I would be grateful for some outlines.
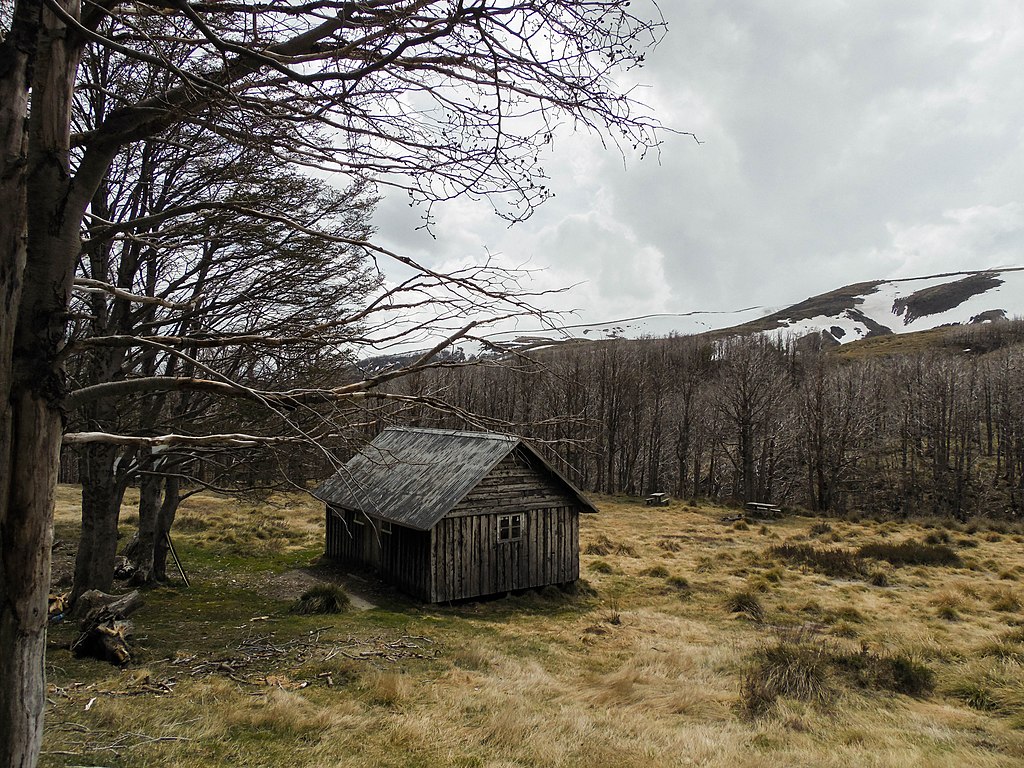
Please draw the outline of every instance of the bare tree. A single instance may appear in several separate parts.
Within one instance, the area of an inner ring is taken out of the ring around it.
[[[550,1],[376,0],[354,3],[319,0],[302,4],[210,3],[164,0],[123,5],[115,0],[82,4],[77,0],[15,0],[0,7],[0,399],[0,631],[6,661],[0,686],[0,763],[25,766],[35,765],[39,750],[44,689],[41,669],[53,494],[61,435],[65,385],[61,361],[82,222],[112,164],[124,146],[159,135],[184,122],[202,125],[241,143],[257,141],[280,157],[403,188],[426,204],[464,194],[497,195],[499,213],[515,220],[547,196],[537,155],[561,119],[633,145],[653,146],[652,126],[618,88],[613,73],[640,63],[662,27],[633,15],[626,0]],[[94,129],[72,135],[72,115],[82,55],[87,46],[156,65],[163,74],[161,92],[144,98],[130,82],[110,93],[110,109]],[[235,384],[210,380],[191,384],[154,379],[104,384],[106,394],[190,388],[239,393]],[[465,276],[437,276],[395,253],[391,256],[419,272],[484,299],[489,293]],[[316,396],[351,399],[373,387],[379,377]],[[284,401],[250,387],[246,398],[279,403]],[[170,24],[169,34],[152,34],[153,25]],[[288,394],[290,405],[313,397]]]
[[[771,339],[761,336],[721,342],[720,353],[722,359],[715,402],[730,428],[728,435],[723,435],[729,458],[735,470],[735,494],[745,501],[766,501],[769,494],[772,476],[769,471],[778,447],[774,432],[778,424],[779,409],[790,382],[782,360],[783,352]]]
[[[842,491],[851,478],[865,434],[872,419],[873,403],[867,396],[869,380],[876,372],[869,365],[839,366],[819,355],[807,361],[805,372],[798,391],[799,399],[798,417],[802,451],[807,473],[807,497],[813,511],[834,511],[842,502]]]

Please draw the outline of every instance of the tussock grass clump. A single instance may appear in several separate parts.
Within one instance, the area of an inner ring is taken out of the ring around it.
[[[603,556],[608,555],[614,555],[625,556],[635,558],[638,556],[634,547],[625,543],[612,541],[607,535],[600,534],[595,541],[589,543],[584,550],[586,554]]]
[[[588,569],[596,573],[606,574],[610,574],[615,572],[614,566],[603,560],[595,560],[588,565]]]
[[[765,714],[781,696],[818,704],[828,704],[835,694],[832,676],[830,672],[827,650],[823,644],[809,640],[807,633],[801,631],[788,636],[784,636],[756,651],[742,678],[741,685],[741,706],[749,716],[755,717]]]
[[[1007,663],[1018,665],[1024,665],[1024,647],[1021,643],[1010,640],[1002,639],[987,642],[978,648],[978,654],[983,657],[991,657]]]
[[[561,585],[560,589],[567,597],[576,599],[594,597],[598,594],[597,590],[585,579],[580,578],[574,581]]]
[[[869,572],[868,581],[871,585],[879,587],[888,587],[890,584],[889,576],[884,570],[876,569]]]
[[[999,709],[999,703],[985,684],[972,681],[963,681],[950,687],[948,693],[968,706],[979,711],[993,712]]]
[[[808,532],[810,536],[821,536],[832,532],[833,530],[832,526],[829,523],[821,521],[813,524],[810,528]]]
[[[912,696],[925,696],[934,689],[935,675],[932,668],[904,653],[890,654],[873,653],[865,644],[858,653],[845,653],[833,650],[829,655],[830,661],[836,670],[843,673],[858,687],[876,690],[885,690]]]
[[[399,672],[389,671],[375,671],[363,678],[362,683],[363,692],[368,702],[381,707],[396,707],[410,698],[413,692],[413,685],[408,676]]]
[[[752,591],[747,588],[730,593],[725,600],[725,607],[731,613],[744,615],[757,622],[763,622],[766,614],[763,606],[758,596]]]
[[[662,537],[655,543],[658,547],[666,552],[673,553],[679,552],[684,549],[684,542],[677,538],[669,537]]]
[[[668,578],[669,574],[668,569],[661,565],[657,565],[641,571],[641,575],[657,578]]]
[[[492,654],[477,646],[471,645],[466,647],[455,650],[452,655],[452,662],[456,667],[467,670],[478,671],[485,671],[491,669],[494,662],[494,658]]]
[[[943,544],[932,544],[910,540],[897,543],[881,542],[870,543],[860,547],[856,554],[860,557],[886,561],[896,566],[913,565],[942,566],[958,566],[963,563],[960,557],[950,546]]]
[[[1021,683],[1019,665],[1005,659],[990,659],[984,661],[962,665],[958,670],[958,674],[948,683],[943,692],[975,710],[1013,718],[1019,723],[1024,709],[1024,684]]]
[[[194,514],[180,515],[175,519],[174,524],[175,532],[187,532],[191,533],[202,532],[208,530],[216,524],[214,522]]]
[[[1001,612],[1014,612],[1019,610],[1022,606],[1021,596],[1013,590],[1008,588],[1002,588],[994,591],[991,596],[990,604],[993,610]]]
[[[769,547],[768,554],[794,564],[802,565],[834,578],[857,578],[863,576],[866,570],[863,560],[852,552],[839,548],[828,548],[805,544],[785,543]]]
[[[677,576],[671,576],[666,579],[666,584],[673,589],[682,595],[688,595],[691,591],[691,586],[688,580],[684,577],[676,575]]]
[[[1001,639],[1007,642],[1020,643],[1024,644],[1024,626],[1016,626],[1005,632]]]
[[[290,608],[291,613],[307,615],[320,614],[332,614],[345,612],[350,606],[351,602],[349,596],[341,587],[331,584],[322,584],[313,587],[306,591],[299,599],[294,602]]]
[[[778,699],[784,697],[821,705],[828,705],[838,693],[840,680],[860,689],[881,690],[912,696],[925,696],[934,690],[935,675],[932,669],[905,653],[890,654],[873,652],[864,644],[858,652],[844,651],[817,638],[812,632],[802,628],[779,636],[776,641],[757,650],[743,675],[741,686],[742,706],[746,713],[753,716],[764,714]]]
[[[936,615],[943,619],[950,621],[957,621],[960,617],[960,611],[965,607],[965,600],[962,594],[949,590],[945,590],[932,597],[930,601],[932,605],[936,608]]]
[[[951,543],[951,538],[948,532],[944,530],[930,532],[924,539],[924,543],[933,546],[943,544],[947,545]]]

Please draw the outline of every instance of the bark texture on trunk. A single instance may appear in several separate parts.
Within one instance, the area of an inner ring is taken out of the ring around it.
[[[76,559],[72,603],[83,593],[88,590],[110,591],[112,587],[117,540],[116,542],[121,497],[120,486],[114,470],[114,462],[119,450],[116,446],[97,444],[87,446],[83,452],[80,468],[83,489],[82,494],[82,524],[80,541]]]
[[[2,567],[0,591],[0,645],[5,655],[0,668],[0,766],[35,766],[40,751],[45,690],[44,661],[52,536],[52,514],[61,432],[60,416],[50,403],[30,391],[16,392],[8,431],[10,450],[6,468],[11,480],[0,525],[0,563]]]
[[[45,691],[44,659],[52,536],[52,516],[62,428],[60,405],[64,389],[56,356],[63,341],[69,293],[78,246],[78,228],[84,208],[69,184],[69,136],[71,96],[80,46],[40,0],[18,0],[10,33],[0,46],[0,272],[0,441],[0,649],[0,765],[30,768],[37,763],[40,752]],[[79,13],[78,0],[56,0],[75,19]],[[32,90],[32,111],[28,112],[29,76]]]
[[[132,583],[139,586],[166,581],[167,537],[173,524],[180,498],[180,478],[174,477],[146,476],[142,484],[139,508],[139,531],[132,543],[132,553],[128,554],[136,568]]]
[[[166,477],[164,496],[159,512],[154,550],[154,576],[159,581],[167,581],[166,564],[169,547],[168,542],[170,533],[180,501],[180,477]]]
[[[136,585],[143,585],[152,583],[157,580],[154,571],[154,558],[162,482],[162,477],[154,474],[145,474],[140,484],[139,517],[139,526],[135,544],[133,562],[135,566],[135,571],[131,582]]]

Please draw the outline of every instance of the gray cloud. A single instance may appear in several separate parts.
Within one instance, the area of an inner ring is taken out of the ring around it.
[[[512,263],[548,269],[535,280],[543,286],[587,281],[563,305],[579,306],[586,320],[610,319],[611,315],[784,304],[854,281],[1024,262],[1024,77],[1024,8],[1004,0],[889,2],[716,2],[712,0],[673,0],[662,5],[671,29],[640,75],[648,101],[667,125],[699,134],[701,146],[684,136],[667,136],[658,159],[626,160],[587,137],[558,136],[552,155],[545,159],[556,195],[533,219],[510,230],[481,203],[459,202],[439,213],[435,241],[411,230],[419,222],[401,199],[387,200],[378,217],[382,240],[441,264],[479,258],[485,246]]]

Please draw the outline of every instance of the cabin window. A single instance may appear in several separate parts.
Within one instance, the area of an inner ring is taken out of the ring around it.
[[[498,542],[509,542],[518,540],[522,538],[523,518],[522,514],[498,515]]]
[[[380,530],[382,534],[392,534],[392,525],[391,521],[380,519]]]
[[[365,522],[362,513],[356,512],[353,516],[353,522],[355,525],[364,526]]]

